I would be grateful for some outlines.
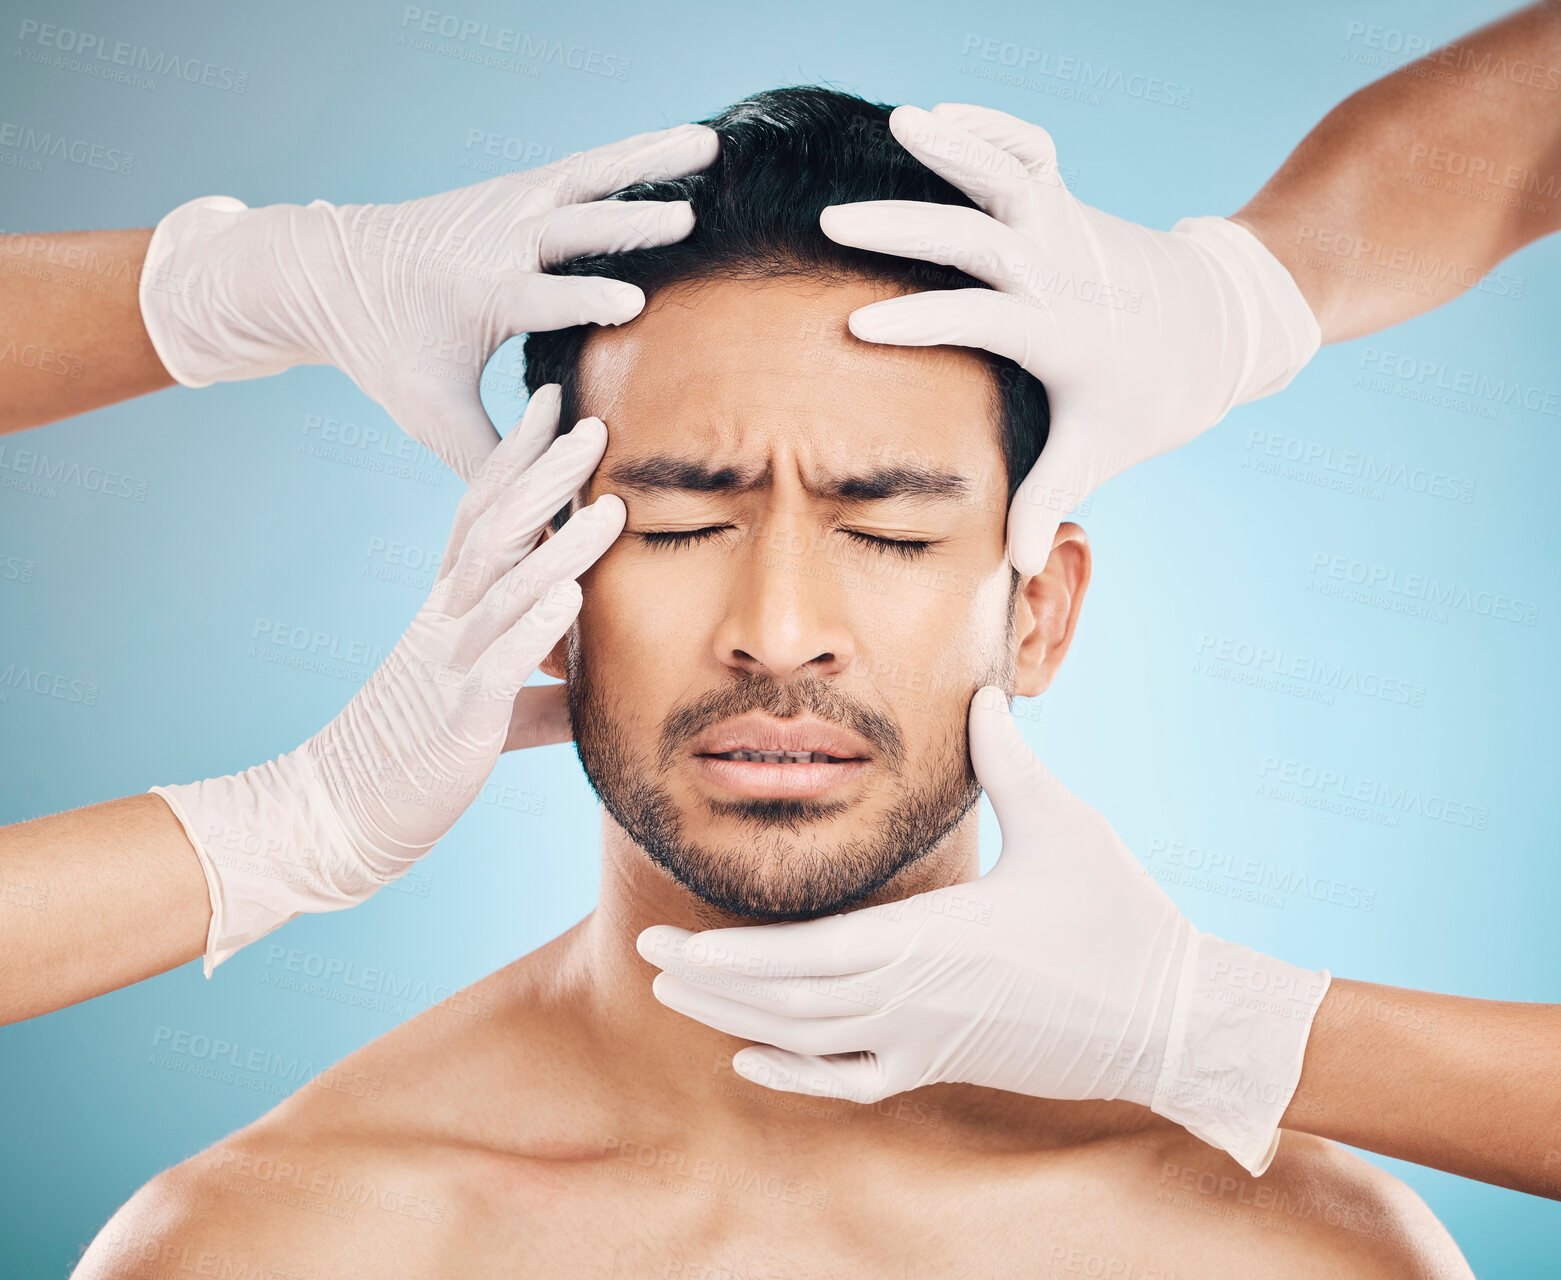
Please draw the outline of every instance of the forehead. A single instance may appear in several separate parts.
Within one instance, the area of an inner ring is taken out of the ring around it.
[[[1000,412],[993,375],[983,356],[955,347],[896,347],[860,341],[849,332],[846,320],[853,309],[904,291],[880,281],[787,279],[698,281],[662,288],[635,321],[595,332],[586,344],[578,369],[579,411],[603,418],[609,430],[608,457],[667,452],[760,467],[778,449],[791,454],[805,472],[920,463],[957,471],[983,491],[1005,486],[1000,440]]]

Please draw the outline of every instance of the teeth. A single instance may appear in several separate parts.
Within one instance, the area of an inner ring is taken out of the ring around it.
[[[844,758],[839,758],[820,752],[765,752],[745,750],[739,750],[717,754],[715,758],[738,761],[780,763],[829,763],[842,762]]]

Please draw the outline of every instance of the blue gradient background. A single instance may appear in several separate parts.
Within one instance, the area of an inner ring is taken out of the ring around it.
[[[1560,448],[1556,416],[1505,404],[1474,413],[1417,403],[1405,378],[1363,379],[1369,349],[1553,391],[1558,308],[1555,245],[1539,244],[1503,265],[1522,286],[1475,294],[1388,334],[1323,351],[1282,396],[1241,408],[1196,444],[1111,482],[1081,519],[1094,539],[1097,573],[1071,659],[1051,695],[1026,707],[1026,734],[1064,781],[1110,817],[1200,927],[1341,975],[1491,998],[1558,999],[1554,785],[1558,537],[1553,490]],[[396,201],[488,177],[473,130],[545,158],[708,113],[758,88],[822,80],[887,102],[983,101],[1046,124],[1083,199],[1153,226],[1238,208],[1330,106],[1383,71],[1352,22],[1446,40],[1500,13],[1497,4],[1079,5],[1012,0],[854,5],[798,0],[778,19],[735,5],[526,5],[465,0],[445,11],[628,60],[623,81],[540,61],[509,71],[407,46],[400,4],[0,3],[0,120],[133,152],[128,176],[51,159],[42,172],[0,166],[0,226],[9,231],[148,225],[186,198],[220,191],[249,201]],[[426,459],[408,479],[363,468],[374,448],[311,452],[311,414],[397,437],[387,417],[334,369],[302,369],[268,381],[166,392],[0,442],[144,481],[144,502],[61,485],[53,496],[11,488],[14,451],[0,466],[0,563],[31,564],[30,582],[0,574],[0,670],[41,667],[99,687],[94,706],[0,686],[0,821],[8,822],[249,765],[292,747],[337,714],[369,668],[302,671],[267,660],[256,629],[291,624],[388,651],[426,593],[427,573],[385,580],[376,539],[438,553],[462,490]],[[436,999],[541,944],[591,909],[597,881],[597,812],[571,747],[503,758],[494,781],[541,796],[541,816],[504,803],[477,803],[409,883],[350,913],[298,921],[202,980],[199,964],[0,1033],[0,1275],[63,1276],[108,1216],[145,1180],[264,1112],[303,1078],[282,1071],[215,1081],[164,1068],[152,1055],[161,1027],[322,1068],[424,1007],[367,1008],[286,989],[272,942],[316,959],[384,968]],[[1483,1277],[1554,1275],[1561,1205],[1383,1160],[1430,1202]],[[242,95],[164,77],[149,91],[26,60],[21,23],[30,17],[247,72]],[[1338,555],[1538,603],[1533,627],[1458,610],[1435,622],[1318,594],[1315,556]],[[1209,675],[1204,636],[1275,647],[1424,687],[1419,709],[1341,692],[1331,706]],[[972,35],[1085,60],[1187,89],[1184,109],[1109,90],[1093,101],[982,79],[961,52]],[[1365,495],[1252,469],[1255,433],[1434,470],[1475,485],[1467,504],[1388,485]],[[1488,814],[1483,831],[1369,804],[1367,821],[1264,794],[1267,759],[1287,759],[1462,802]],[[1255,860],[1270,876],[1342,882],[1368,912],[1282,888],[1254,903],[1223,892],[1238,880],[1175,881],[1199,856]],[[500,422],[519,410],[499,386],[489,403]],[[513,343],[489,368],[514,374]],[[987,858],[998,833],[984,804]]]

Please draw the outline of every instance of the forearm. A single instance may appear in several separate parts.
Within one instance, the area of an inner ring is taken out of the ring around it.
[[[1369,85],[1332,110],[1234,219],[1255,233],[1292,273],[1320,323],[1324,342],[1341,341],[1387,327],[1438,306],[1477,284],[1483,275],[1513,251],[1561,227],[1561,3],[1549,0],[1495,22]]]
[[[0,236],[0,434],[39,425],[173,385],[146,332],[139,305],[139,281],[152,229],[20,235]]]
[[[19,1021],[128,985],[198,957],[204,952],[211,913],[205,875],[179,821],[160,796],[131,796],[0,829],[0,1024]]]
[[[1561,1006],[1477,1000],[1335,979],[1317,1012],[1297,1089],[1281,1125],[1467,1177],[1561,1200]]]

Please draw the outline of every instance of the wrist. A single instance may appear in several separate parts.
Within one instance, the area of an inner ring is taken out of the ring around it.
[[[1321,343],[1321,329],[1309,302],[1290,270],[1246,224],[1219,216],[1186,217],[1175,224],[1171,234],[1184,236],[1201,250],[1220,279],[1220,293],[1230,314],[1229,326],[1246,338],[1246,352],[1226,409],[1266,396],[1284,388],[1315,354]]]
[[[362,902],[386,881],[373,873],[357,854],[306,755],[308,745],[242,772],[182,785],[152,787],[174,812],[194,848],[206,878],[212,913],[205,954],[205,975],[236,952],[301,914],[337,910]]]
[[[1279,1123],[1297,1087],[1312,1022],[1332,979],[1328,971],[1310,971],[1205,933],[1195,932],[1182,967],[1163,1066],[1151,1106],[1156,1113],[1176,1121],[1202,1140],[1224,1150],[1255,1176],[1263,1174],[1278,1148]]]
[[[182,385],[193,387],[273,375],[300,364],[327,362],[316,340],[320,327],[310,320],[310,298],[293,286],[305,276],[297,260],[317,234],[313,228],[328,219],[330,206],[271,205],[252,209],[233,197],[208,195],[176,207],[157,224],[148,247],[139,287],[141,315],[152,344],[168,373]]]

